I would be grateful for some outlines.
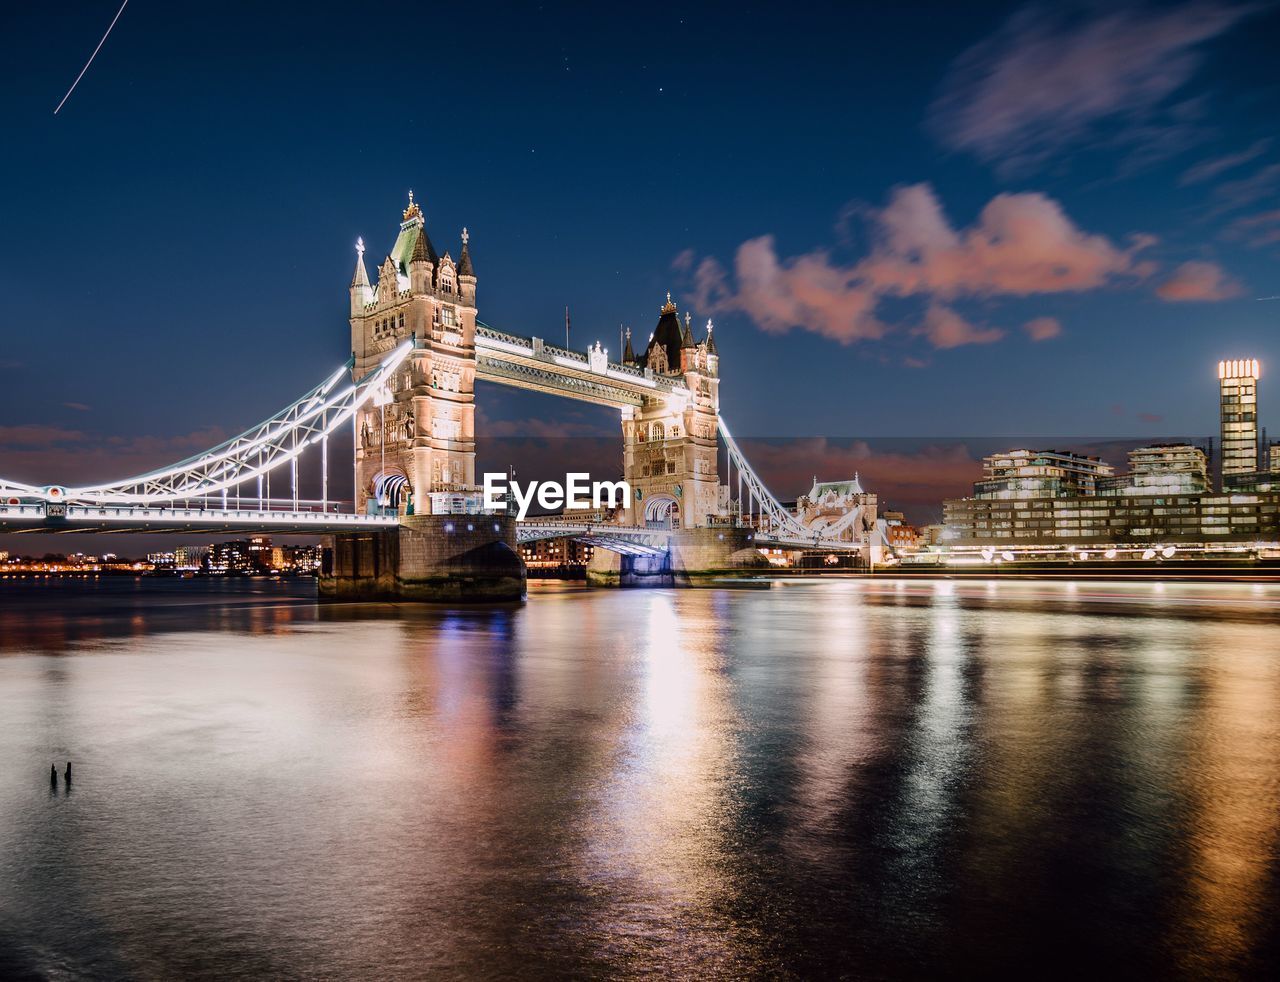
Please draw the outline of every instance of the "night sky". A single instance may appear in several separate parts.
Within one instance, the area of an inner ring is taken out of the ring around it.
[[[392,244],[409,187],[423,205],[434,244],[457,255],[460,228],[470,228],[482,320],[502,329],[563,341],[564,306],[570,306],[575,348],[600,338],[615,351],[621,322],[647,338],[667,289],[700,326],[714,316],[722,366],[722,411],[737,433],[765,436],[1159,436],[1214,433],[1217,359],[1250,356],[1263,361],[1262,419],[1280,433],[1280,302],[1255,299],[1280,294],[1279,8],[1272,3],[832,5],[474,5],[172,4],[133,0],[63,110],[52,113],[119,7],[105,2],[8,5],[0,12],[4,199],[0,260],[4,329],[0,361],[0,474],[39,483],[120,476],[194,452],[286,405],[348,355],[347,292],[358,234],[369,244],[371,270]],[[613,412],[483,386],[479,434],[617,432]]]

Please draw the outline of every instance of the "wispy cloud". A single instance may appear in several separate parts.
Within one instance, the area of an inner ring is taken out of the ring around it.
[[[1259,213],[1240,217],[1231,222],[1223,233],[1228,240],[1242,241],[1253,247],[1262,247],[1280,243],[1280,209],[1273,209]]]
[[[1217,216],[1241,209],[1252,207],[1262,200],[1274,198],[1280,190],[1280,162],[1261,167],[1245,177],[1222,183],[1213,190],[1211,215]]]
[[[1186,170],[1181,177],[1179,183],[1184,186],[1200,183],[1211,179],[1227,171],[1235,169],[1254,160],[1268,150],[1272,142],[1269,138],[1257,141],[1244,150],[1234,153],[1222,155],[1204,160]]]
[[[1006,172],[1025,171],[1070,146],[1097,137],[1102,122],[1146,123],[1195,74],[1202,60],[1201,45],[1224,33],[1260,7],[1256,5],[1196,0],[1168,7],[1108,6],[1083,3],[1033,3],[1018,10],[994,36],[969,49],[953,64],[930,111],[928,126],[947,148],[970,153]],[[1172,111],[1167,122],[1174,126],[1186,126]]]
[[[1204,301],[1220,301],[1240,296],[1243,290],[1239,283],[1227,275],[1223,269],[1215,263],[1203,261],[1188,261],[1178,266],[1170,277],[1158,286],[1156,293],[1161,299],[1171,302]]]
[[[72,401],[69,401],[62,404],[65,408],[71,409],[80,412],[87,412],[91,411],[91,407],[86,404]]]

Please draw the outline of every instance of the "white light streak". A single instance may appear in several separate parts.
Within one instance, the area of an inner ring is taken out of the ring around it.
[[[128,0],[124,1],[95,49],[77,77],[54,111],[54,115],[57,115],[89,68],[101,48],[127,5]]]

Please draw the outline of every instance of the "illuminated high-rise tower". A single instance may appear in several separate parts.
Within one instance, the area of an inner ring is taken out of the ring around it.
[[[1260,365],[1257,359],[1220,360],[1218,372],[1220,383],[1220,443],[1221,477],[1258,471],[1258,440],[1257,393]]]

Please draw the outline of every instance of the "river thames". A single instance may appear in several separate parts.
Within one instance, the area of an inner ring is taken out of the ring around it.
[[[1274,970],[1280,948],[1280,586],[1219,583],[875,581],[778,582],[766,589],[596,591],[535,583],[524,607],[464,609],[315,605],[310,582],[101,581],[0,583],[0,976],[40,978],[707,977],[890,977],[987,972],[1261,976]],[[50,790],[49,769],[70,759],[75,779]]]

